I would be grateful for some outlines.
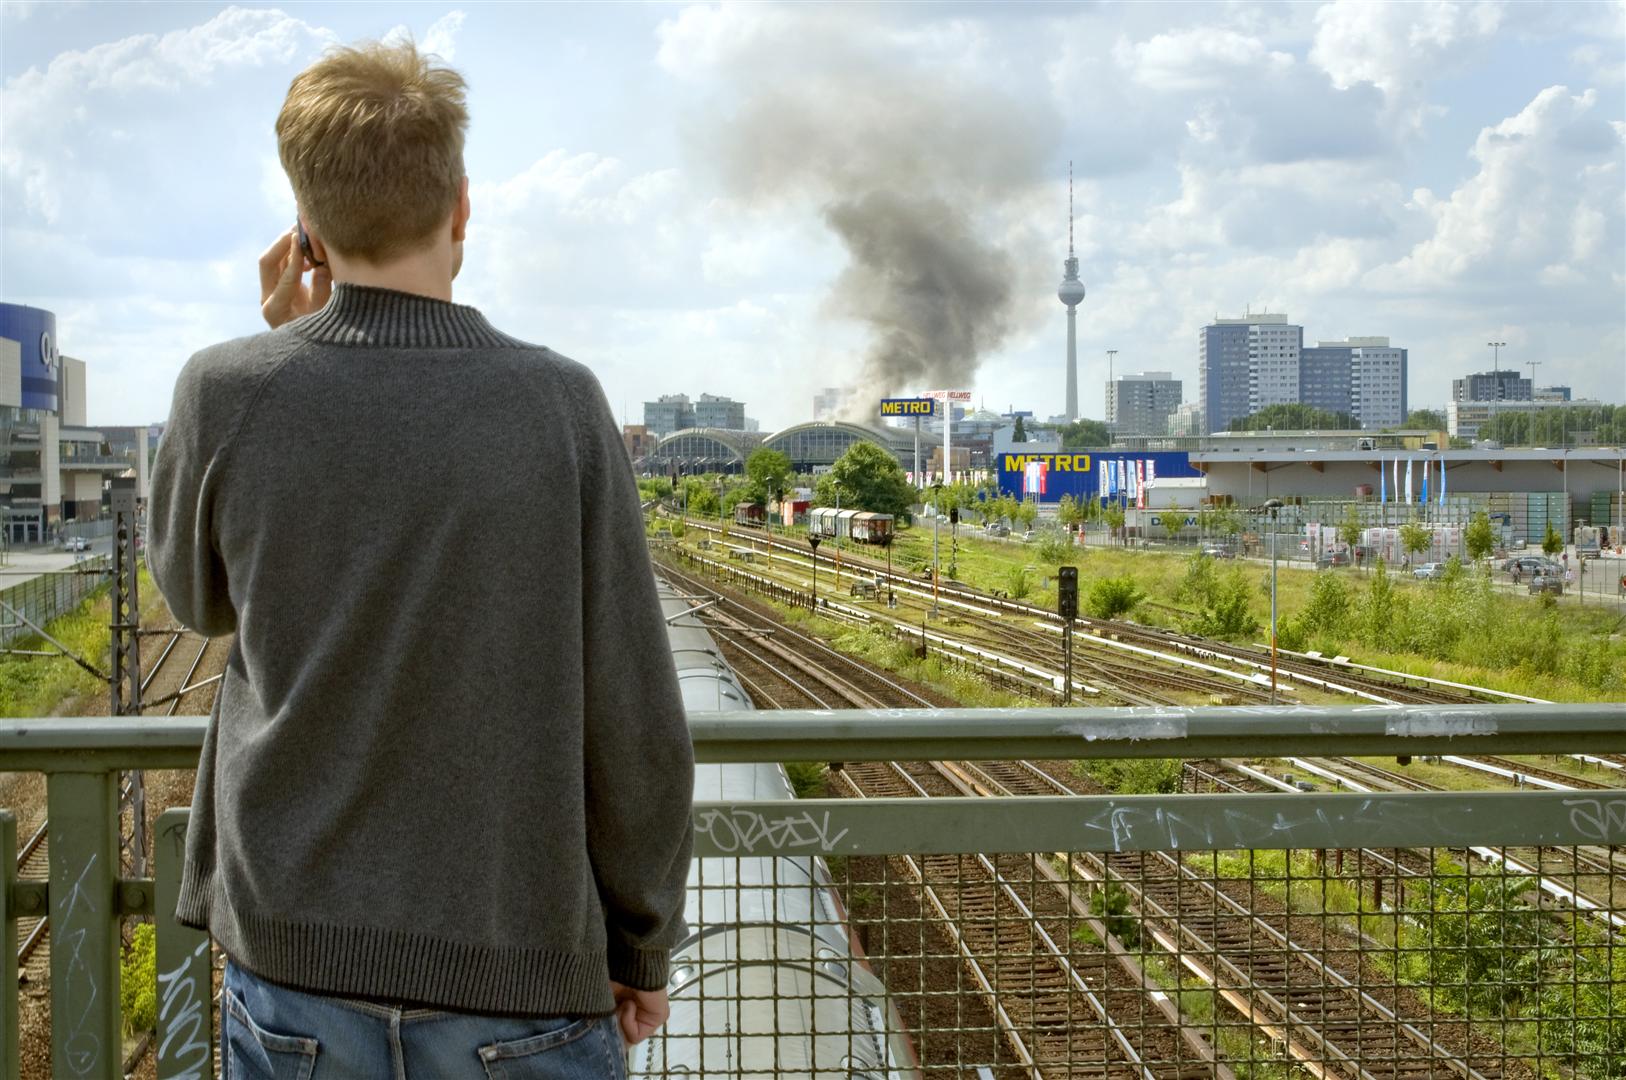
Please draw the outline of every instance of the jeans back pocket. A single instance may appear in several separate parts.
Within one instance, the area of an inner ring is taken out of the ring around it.
[[[313,1038],[273,1033],[262,1028],[253,1018],[241,998],[229,987],[223,990],[221,1028],[222,1054],[222,1080],[311,1080],[320,1044]]]
[[[489,1080],[618,1080],[625,1075],[625,1066],[608,1037],[615,1017],[583,1017],[556,1028],[523,1038],[493,1043],[479,1048],[478,1053]]]

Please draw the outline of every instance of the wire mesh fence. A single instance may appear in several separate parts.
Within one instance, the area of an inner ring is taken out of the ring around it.
[[[1626,917],[1615,895],[1626,883],[1590,862],[1606,855],[1572,846],[1524,850],[1447,848],[1052,851],[697,860],[691,906],[708,916],[674,959],[672,1022],[632,1056],[634,1076],[941,1077],[1229,1077],[1588,1077],[1626,1077]]]
[[[69,572],[53,572],[30,578],[0,590],[0,599],[23,614],[30,621],[40,626],[76,607],[87,597],[108,583],[109,556],[93,556],[77,562]],[[0,647],[6,647],[17,641],[35,635],[34,631],[0,608]]]

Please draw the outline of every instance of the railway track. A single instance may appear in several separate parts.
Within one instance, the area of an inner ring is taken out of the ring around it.
[[[143,699],[162,673],[169,670],[169,662],[184,638],[195,637],[199,644],[174,693],[162,697],[154,704],[166,706],[164,715],[175,715],[184,699],[216,682],[215,677],[194,683],[197,672],[213,640],[180,629],[170,633],[157,658],[141,680]],[[20,918],[18,928],[20,942],[17,955],[20,983],[44,984],[49,979],[49,918],[42,916],[37,918]],[[17,869],[19,877],[46,879],[49,875],[49,820],[43,819],[19,851]],[[121,813],[130,805],[131,785],[125,781],[120,792]]]
[[[1292,939],[1288,915],[1255,911],[1166,852],[1127,852],[1106,854],[1076,853],[1069,857],[1079,875],[1124,890],[1139,914],[1142,926],[1177,971],[1183,969],[1214,988],[1227,1004],[1311,1071],[1326,1076],[1357,1076],[1365,1080],[1396,1080],[1453,1075],[1469,1080],[1491,1080],[1502,1075],[1498,1056],[1492,1048],[1471,1049],[1472,1036],[1463,1022],[1427,1017],[1408,1019],[1362,988],[1364,976],[1351,980],[1336,964],[1360,963],[1356,942],[1339,943],[1323,929],[1321,942],[1308,947]],[[997,775],[984,764],[962,766],[978,783],[1000,795],[1071,795],[1075,792],[1038,768],[1003,768]]]
[[[1276,663],[1279,682],[1300,684],[1350,695],[1380,703],[1411,703],[1460,704],[1503,699],[1493,691],[1479,692],[1400,676],[1391,678],[1362,672],[1326,660],[1279,654]],[[1087,644],[1091,635],[1166,653],[1181,653],[1225,661],[1256,673],[1268,672],[1271,666],[1269,650],[1205,639],[1140,624],[1080,617],[1076,624],[1086,632],[1075,640]],[[991,610],[1020,615],[1059,629],[1060,617],[1047,609],[983,592],[957,582],[939,582],[940,593],[948,599]],[[908,575],[887,571],[885,563],[849,552],[843,555],[844,566],[890,582],[900,589],[923,591],[930,588]],[[752,535],[751,543],[802,561],[815,560],[814,551],[771,535]],[[1246,694],[1250,691],[1231,682],[1217,680],[1203,683],[1200,692]],[[821,570],[834,570],[834,560],[826,550],[820,550],[815,558]],[[1149,681],[1156,681],[1155,668],[1140,667],[1138,685],[1144,688]],[[687,526],[720,535],[721,528],[704,522],[690,521]],[[958,610],[957,617],[969,614]]]
[[[901,855],[894,858],[945,926],[986,1007],[996,1014],[1019,1068],[1036,1078],[1082,1075],[1140,1080],[1197,1080],[1200,1076],[1235,1080],[1230,1069],[1219,1062],[1204,1032],[1182,1020],[1174,1008],[1147,1010],[1148,995],[1156,992],[1138,968],[1126,965],[1102,942],[1110,935],[1098,922],[1097,945],[1081,941],[1076,931],[1090,919],[1089,910],[1072,891],[1058,888],[1042,875],[1035,855]],[[960,794],[945,766],[922,763],[849,763],[835,775],[855,798],[876,798]]]

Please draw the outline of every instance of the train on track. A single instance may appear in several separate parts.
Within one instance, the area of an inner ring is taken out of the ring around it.
[[[851,934],[844,907],[822,859],[799,857],[697,858],[691,864],[685,910],[689,933],[672,951],[668,986],[672,1015],[659,1034],[632,1049],[628,1077],[774,1076],[839,1077],[855,1080],[920,1080],[915,1051]],[[688,601],[663,581],[659,592],[686,709],[693,711],[742,711],[755,707]],[[792,798],[794,793],[784,769],[777,763],[697,764],[694,795],[700,800],[733,801]]]
[[[815,508],[808,512],[809,533],[826,539],[850,539],[857,542],[884,545],[890,543],[894,535],[894,519],[892,515],[853,510],[841,510],[830,508]]]
[[[734,521],[736,525],[761,528],[765,527],[767,518],[766,511],[762,505],[752,502],[742,502],[735,505],[734,512]]]

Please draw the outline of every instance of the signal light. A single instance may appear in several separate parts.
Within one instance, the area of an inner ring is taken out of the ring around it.
[[[1074,566],[1060,566],[1058,570],[1057,592],[1058,614],[1065,619],[1072,620],[1078,616],[1078,568]]]

